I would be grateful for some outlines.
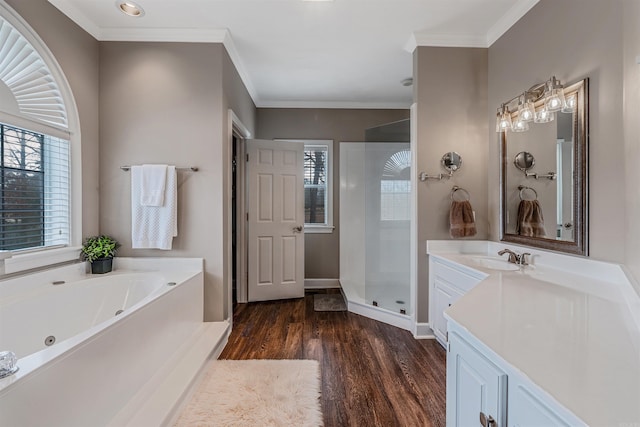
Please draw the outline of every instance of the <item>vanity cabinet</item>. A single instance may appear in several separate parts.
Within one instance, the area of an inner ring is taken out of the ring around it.
[[[482,280],[483,276],[474,276],[470,274],[469,270],[455,267],[454,265],[448,264],[438,258],[430,257],[429,264],[430,302],[430,325],[437,340],[444,346],[446,346],[447,340],[447,321],[444,316],[444,311],[467,292]]]
[[[447,361],[446,412],[447,426],[458,426],[462,427],[473,426],[498,427],[585,426],[587,425],[565,409],[549,396],[516,371],[508,364],[479,345],[473,338],[454,326],[449,334]]]
[[[480,424],[487,426],[504,426],[506,404],[507,374],[456,334],[452,333],[449,338],[447,362],[447,426],[476,426]]]

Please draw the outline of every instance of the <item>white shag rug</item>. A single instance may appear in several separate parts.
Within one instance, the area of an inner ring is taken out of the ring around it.
[[[314,360],[218,360],[211,362],[198,388],[184,408],[174,427],[247,426],[302,426],[315,427],[324,425],[320,403],[320,372],[319,363]]]

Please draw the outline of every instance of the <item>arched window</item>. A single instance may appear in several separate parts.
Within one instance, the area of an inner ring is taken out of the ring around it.
[[[385,164],[383,174],[380,181],[381,207],[381,221],[410,221],[411,193],[410,168],[411,164],[411,152],[408,150],[402,150],[391,155]]]
[[[78,182],[81,165],[72,165],[71,158],[79,159],[79,139],[77,112],[67,81],[55,59],[44,43],[22,18],[4,2],[0,0],[0,251],[9,251],[17,258],[26,251],[43,250],[71,253],[71,247],[80,243],[80,217],[72,215],[72,206],[80,205],[80,190],[71,184],[73,179]],[[47,264],[47,261],[25,264],[15,270]],[[56,261],[64,260],[58,254]]]

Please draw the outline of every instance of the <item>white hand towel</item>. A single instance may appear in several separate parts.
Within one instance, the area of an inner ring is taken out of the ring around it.
[[[165,191],[168,165],[146,164],[142,166],[141,191],[141,205],[146,206],[164,206],[164,201]]]
[[[167,171],[167,178],[163,206],[142,206],[141,201],[142,166],[132,166],[131,171],[132,176],[131,187],[132,221],[132,248],[153,248],[167,250],[171,250],[173,237],[177,236],[177,179],[175,166],[168,166]]]

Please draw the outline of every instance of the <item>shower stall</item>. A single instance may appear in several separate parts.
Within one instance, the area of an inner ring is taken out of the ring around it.
[[[411,329],[414,307],[412,295],[411,255],[412,191],[410,143],[378,142],[340,143],[340,282],[349,306],[349,310],[406,329]]]

